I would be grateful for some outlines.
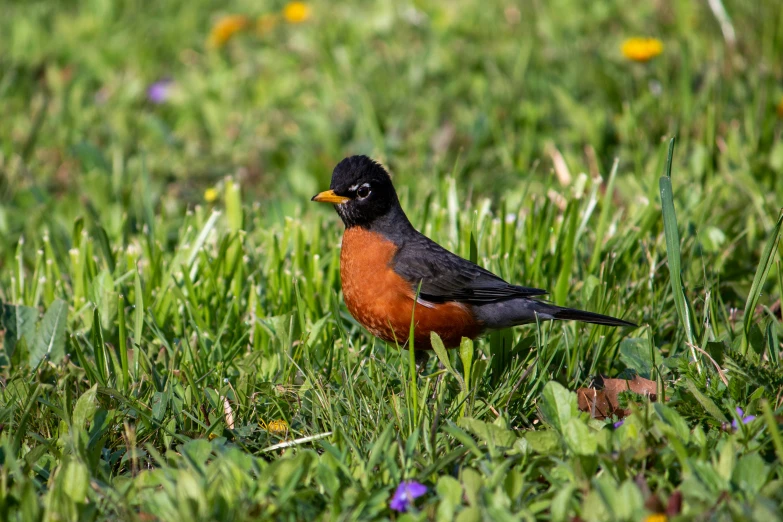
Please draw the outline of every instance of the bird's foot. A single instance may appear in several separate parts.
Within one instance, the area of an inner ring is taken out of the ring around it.
[[[430,357],[426,350],[414,350],[415,362],[417,369],[418,373],[422,373],[426,367],[428,361]]]

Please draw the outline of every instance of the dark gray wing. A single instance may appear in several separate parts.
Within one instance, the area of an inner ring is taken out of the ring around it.
[[[392,262],[395,271],[412,284],[415,292],[421,282],[420,298],[435,303],[450,301],[458,301],[474,304],[481,304],[522,297],[531,297],[547,294],[545,290],[525,287],[509,284],[501,278],[477,265],[450,252],[425,236],[417,233],[415,237],[408,238],[400,247]]]

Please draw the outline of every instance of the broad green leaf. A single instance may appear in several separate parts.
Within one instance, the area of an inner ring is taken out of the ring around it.
[[[482,441],[491,445],[505,447],[512,447],[517,439],[513,431],[501,427],[493,424],[489,424],[473,418],[467,417],[461,417],[457,424],[475,435]]]
[[[438,506],[437,513],[440,520],[453,520],[455,509],[462,504],[463,490],[462,486],[458,480],[449,475],[441,475],[438,479],[436,486],[436,491],[440,502]]]
[[[75,426],[82,428],[84,428],[86,423],[92,421],[98,406],[97,397],[97,384],[96,384],[81,395],[75,405],[72,419]]]
[[[63,490],[75,503],[85,503],[87,500],[87,495],[90,477],[88,469],[83,463],[75,459],[71,459],[65,466],[62,472],[62,476],[58,475],[58,482],[63,485]]]
[[[482,520],[481,511],[478,507],[471,506],[461,510],[457,516],[454,522],[479,522]]]
[[[757,453],[751,453],[741,457],[734,468],[732,480],[738,488],[744,491],[748,496],[748,498],[752,498],[759,494],[762,488],[767,482],[770,469],[761,456]]]
[[[687,379],[685,383],[690,392],[712,417],[721,422],[724,423],[728,422],[728,419],[712,400],[701,392],[696,385],[691,379]]]
[[[554,496],[551,509],[553,522],[561,522],[567,520],[567,516],[573,509],[573,505],[575,502],[574,493],[576,489],[576,484],[565,484]]]
[[[528,443],[530,448],[537,453],[544,455],[550,455],[557,454],[562,452],[561,447],[560,437],[556,431],[547,429],[548,430],[538,430],[525,432],[524,437]]]
[[[620,359],[627,367],[636,371],[639,376],[650,379],[652,374],[652,370],[660,368],[663,360],[658,349],[654,346],[651,347],[650,343],[647,339],[639,338],[629,338],[622,341],[620,345]]]
[[[555,381],[549,381],[544,388],[539,406],[542,415],[545,421],[556,429],[561,432],[567,422],[578,414],[578,406],[576,394],[571,392]]]
[[[478,506],[480,491],[484,483],[484,478],[478,471],[472,468],[463,468],[460,479],[464,487],[465,495],[471,506]]]
[[[38,316],[38,310],[32,307],[4,304],[2,307],[2,314],[0,322],[5,331],[3,348],[9,360],[15,352],[15,348],[18,342],[24,339],[29,346],[35,332],[35,323]]]
[[[152,412],[153,418],[157,421],[161,421],[165,415],[168,405],[168,394],[164,392],[154,392],[152,399]]]
[[[203,439],[194,439],[181,446],[181,452],[189,457],[196,466],[204,466],[212,451],[212,446],[208,440],[201,438]]]
[[[688,443],[690,439],[690,430],[685,420],[673,409],[661,403],[656,403],[652,404],[654,409],[663,422],[667,425],[668,429],[664,431],[671,431],[671,435],[675,436],[684,443]]]
[[[580,455],[593,455],[597,450],[597,442],[594,435],[583,421],[577,417],[573,417],[566,422],[563,428],[563,436],[567,446],[574,453]]]
[[[57,363],[61,361],[64,355],[64,351],[66,339],[65,334],[68,310],[68,306],[64,301],[57,299],[52,303],[42,319],[34,340],[31,344],[29,351],[29,365],[35,369],[43,359],[48,356],[52,362]]]
[[[102,325],[108,328],[114,321],[117,314],[117,308],[116,293],[114,287],[114,279],[107,270],[102,270],[91,283],[92,299],[99,311]]]

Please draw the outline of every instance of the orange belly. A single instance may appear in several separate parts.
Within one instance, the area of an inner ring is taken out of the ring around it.
[[[475,338],[482,330],[481,325],[477,322],[467,305],[456,302],[436,304],[417,302],[414,313],[415,292],[410,284],[394,272],[390,265],[397,247],[381,235],[356,227],[346,229],[343,239],[341,255],[341,274],[343,294],[347,307],[354,318],[374,335],[390,343],[405,344],[408,340],[412,316],[414,321],[414,349],[431,349],[430,333],[434,331],[440,336],[447,348],[458,347],[462,337]]]

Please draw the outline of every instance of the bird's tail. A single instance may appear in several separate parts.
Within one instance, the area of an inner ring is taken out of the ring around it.
[[[554,319],[559,320],[572,320],[595,324],[611,326],[621,326],[638,327],[636,324],[613,317],[596,313],[575,309],[549,305],[553,310],[547,310],[548,314]]]
[[[636,327],[636,324],[613,317],[591,312],[571,308],[561,307],[535,298],[517,298],[503,301],[499,301],[473,306],[472,310],[481,324],[490,329],[505,328],[518,325],[533,323],[539,320],[572,320],[608,326],[625,326]]]

